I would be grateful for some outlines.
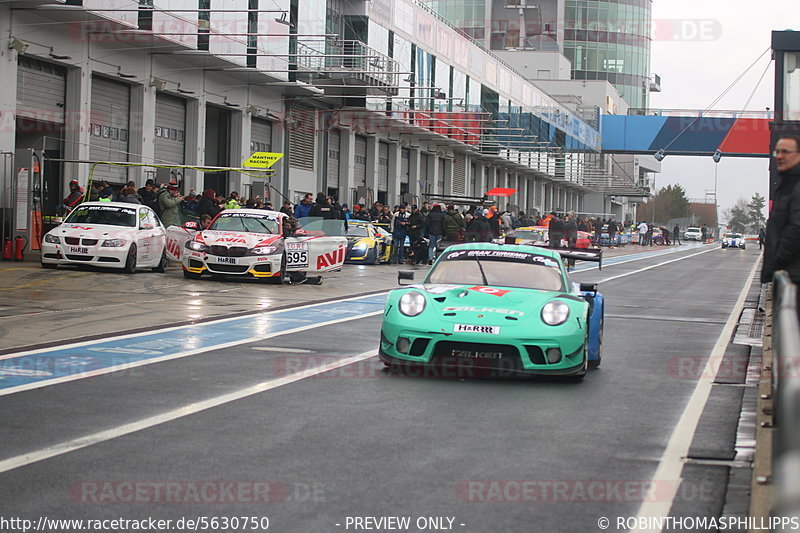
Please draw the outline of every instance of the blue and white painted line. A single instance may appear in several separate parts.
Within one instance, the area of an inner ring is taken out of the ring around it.
[[[167,328],[148,333],[139,333],[17,353],[0,356],[0,396],[122,370],[258,341],[273,337],[377,315],[383,312],[386,293],[263,313],[190,325]]]
[[[700,244],[692,244],[690,245],[683,245],[679,247],[672,247],[667,249],[656,251],[648,251],[624,255],[606,259],[604,258],[602,263],[603,267],[616,265],[649,258],[652,258],[699,248],[706,248],[710,245]],[[594,264],[586,264],[569,269],[571,273],[592,270],[597,270],[598,266]],[[628,245],[631,246],[639,246],[637,245]]]

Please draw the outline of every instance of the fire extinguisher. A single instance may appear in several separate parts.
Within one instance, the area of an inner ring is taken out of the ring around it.
[[[8,261],[12,260],[13,251],[13,247],[11,238],[6,238],[3,249],[3,260]]]
[[[14,261],[23,261],[23,251],[27,244],[26,240],[21,236],[17,236],[15,239]]]

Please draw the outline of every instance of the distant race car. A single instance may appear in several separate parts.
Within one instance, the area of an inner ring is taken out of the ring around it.
[[[684,240],[693,240],[702,241],[702,232],[701,228],[695,227],[688,227],[684,233]]]
[[[745,239],[742,234],[738,233],[728,233],[724,235],[722,241],[721,248],[738,248],[743,250],[746,249]]]
[[[571,253],[530,246],[486,243],[469,243],[450,246],[442,253],[421,283],[394,290],[388,295],[381,331],[379,357],[388,366],[432,367],[443,371],[449,367],[464,370],[464,375],[473,370],[494,375],[521,374],[565,375],[583,378],[588,368],[600,365],[603,327],[604,301],[595,284],[571,284],[561,256]],[[400,271],[398,282],[414,279],[414,271]]]
[[[391,234],[367,221],[351,220],[347,222],[347,250],[346,263],[365,263],[369,264],[388,263],[391,257],[392,243]]]
[[[516,244],[529,244],[545,246],[549,245],[549,228],[545,226],[532,226],[530,227],[521,227],[516,230]],[[578,231],[578,237],[576,241],[575,248],[589,248],[592,244],[591,240],[592,234],[588,232]],[[566,240],[562,239],[562,245],[566,247]]]
[[[199,231],[193,227],[170,226],[168,250],[173,259],[182,261],[184,278],[199,279],[204,273],[222,275],[247,276],[281,284],[288,272],[290,279],[299,279],[310,273],[320,273],[340,270],[345,258],[347,243],[344,236],[309,235],[287,235],[284,230],[285,213],[256,209],[231,209],[219,212],[207,230]]]
[[[165,251],[166,235],[165,229],[154,211],[147,206],[121,202],[89,202],[78,205],[66,218],[62,224],[45,234],[41,247],[41,264],[43,268],[55,268],[60,265],[87,265],[122,269],[125,273],[132,273],[137,269],[149,268],[163,273],[169,262]]]

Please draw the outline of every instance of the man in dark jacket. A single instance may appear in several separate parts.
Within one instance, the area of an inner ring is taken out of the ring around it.
[[[155,187],[155,181],[152,179],[147,179],[144,187],[138,189],[138,194],[141,199],[141,203],[158,212],[157,201],[157,191]]]
[[[80,186],[77,180],[71,180],[69,183],[70,194],[63,200],[63,205],[65,210],[65,214],[68,214],[83,201],[84,191]]]
[[[561,248],[561,241],[563,238],[564,230],[563,232],[564,225],[563,221],[558,216],[556,212],[551,212],[552,217],[549,224],[549,248]]]
[[[319,217],[323,219],[328,220],[337,218],[334,210],[325,194],[320,192],[317,197],[315,205],[311,209],[309,216],[314,217]]]
[[[570,211],[562,223],[563,238],[567,240],[569,248],[574,248],[577,241],[578,233],[577,224],[574,213]],[[551,222],[551,228],[552,226],[552,220]]]
[[[480,208],[475,210],[475,214],[468,224],[466,228],[466,242],[490,242],[492,239],[492,233],[490,225],[486,217],[490,212],[488,209],[481,210]]]
[[[413,242],[420,239],[423,236],[425,224],[425,218],[422,214],[417,205],[411,205],[411,213],[408,221],[409,223],[408,229],[409,239]]]
[[[673,229],[672,231],[673,235],[673,244],[681,245],[680,240],[680,228],[678,224],[676,224]]]
[[[395,214],[392,230],[394,263],[402,264],[404,260],[404,253],[405,239],[408,233],[408,222],[409,216],[404,205],[401,205],[396,215]]]
[[[761,283],[771,281],[775,272],[779,270],[786,270],[792,282],[800,284],[800,136],[783,136],[777,141],[773,155],[778,173],[777,187],[771,198],[772,206],[767,224],[764,260],[761,275]]]
[[[435,204],[426,217],[426,230],[429,241],[428,259],[430,263],[436,256],[436,246],[441,239],[444,233],[443,223],[444,213],[442,212],[440,204]]]

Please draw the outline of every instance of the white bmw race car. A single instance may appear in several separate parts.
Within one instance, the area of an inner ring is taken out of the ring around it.
[[[148,206],[117,202],[89,202],[78,205],[67,217],[62,224],[45,234],[41,247],[41,264],[43,268],[55,268],[59,265],[88,265],[123,269],[127,274],[142,268],[150,268],[158,272],[164,272],[169,261],[165,252],[166,232],[157,215]]]
[[[245,276],[282,283],[287,273],[292,280],[303,279],[306,274],[341,270],[346,255],[347,241],[344,236],[290,236],[284,232],[285,213],[256,209],[233,209],[223,211],[214,219],[208,229],[201,231],[192,228],[173,226],[168,227],[168,252],[171,258],[182,262],[184,277],[198,280],[204,273],[220,275]]]
[[[744,237],[738,233],[728,233],[723,236],[721,247],[724,248],[739,248],[744,250],[746,246]]]

